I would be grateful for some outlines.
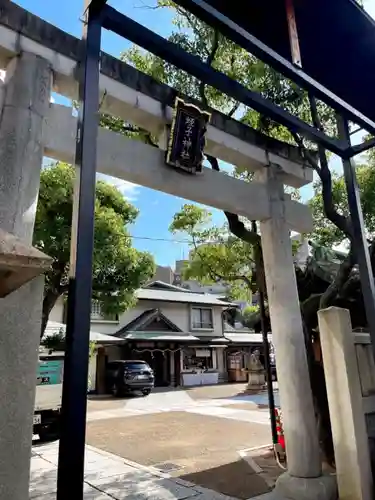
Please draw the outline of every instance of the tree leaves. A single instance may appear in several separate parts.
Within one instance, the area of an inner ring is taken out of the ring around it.
[[[230,234],[227,226],[218,227],[212,226],[211,213],[207,210],[192,204],[186,204],[175,214],[169,229],[173,233],[183,232],[191,238],[191,249],[189,262],[182,272],[185,279],[196,279],[204,284],[219,282],[227,283],[229,291],[230,298],[251,300],[252,267],[253,269],[252,254],[253,250],[251,245]]]
[[[321,191],[321,182],[319,181],[314,184],[314,196],[309,202],[314,221],[314,230],[311,236],[317,243],[327,246],[338,245],[345,243],[346,239],[344,233],[325,217],[323,209],[323,201]],[[357,166],[356,170],[357,178],[361,193],[361,200],[364,219],[368,239],[372,240],[375,235],[375,162],[369,155],[369,161],[367,165],[366,164]],[[334,203],[338,213],[347,216],[349,214],[345,181],[343,176],[336,173],[332,173],[332,195]]]
[[[134,291],[151,278],[156,269],[151,255],[134,249],[126,226],[134,222],[138,214],[138,210],[128,202],[116,187],[103,181],[97,181],[96,188],[93,278],[93,298],[100,302],[103,312],[111,314],[120,314],[134,303]],[[60,162],[43,170],[41,174],[40,189],[34,233],[34,245],[54,259],[51,270],[46,273],[45,296],[43,305],[44,325],[58,297],[65,292],[68,278],[73,190],[75,174],[73,166]]]

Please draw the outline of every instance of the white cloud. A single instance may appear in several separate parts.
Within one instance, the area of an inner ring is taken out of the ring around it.
[[[127,200],[131,201],[135,201],[139,194],[139,189],[142,187],[127,181],[98,173],[97,178],[105,181],[117,187],[122,193]]]
[[[52,103],[55,103],[55,99],[51,94],[50,98],[50,102]]]

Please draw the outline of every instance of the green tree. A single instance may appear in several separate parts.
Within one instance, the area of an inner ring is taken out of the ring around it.
[[[242,321],[245,327],[253,328],[254,324],[254,322],[259,321],[260,311],[259,307],[258,305],[254,306],[253,305],[249,305],[244,308],[242,312]]]
[[[324,210],[321,181],[317,181],[314,185],[314,197],[308,202],[312,212],[314,220],[314,230],[312,234],[313,239],[319,244],[327,246],[331,246],[349,243],[347,236],[331,221],[325,217]],[[368,239],[373,241],[375,234],[375,159],[370,154],[367,164],[358,165],[356,169],[357,178],[361,193],[361,200],[365,225],[367,232]],[[349,214],[345,182],[344,175],[332,174],[332,198],[337,211],[345,217]]]
[[[126,226],[134,222],[138,214],[137,209],[127,201],[116,187],[103,181],[98,181],[96,187],[95,222],[93,277],[93,299],[99,301],[104,314],[119,314],[133,304],[135,291],[153,275],[155,268],[152,256],[144,252],[140,252],[133,248]],[[51,268],[46,275],[43,305],[42,328],[41,335],[43,335],[50,313],[58,298],[68,290],[68,280],[73,187],[75,174],[73,166],[60,162],[43,170],[41,174],[40,188],[34,233],[34,245],[54,259]]]
[[[194,204],[185,204],[174,216],[169,228],[172,233],[182,232],[188,235],[190,240],[191,250],[189,262],[183,271],[184,279],[195,279],[208,284],[220,281],[229,285],[229,295],[231,299],[246,299],[250,302],[253,284],[253,274],[252,245],[232,236],[229,232],[227,226],[217,227],[212,225],[211,212]]]

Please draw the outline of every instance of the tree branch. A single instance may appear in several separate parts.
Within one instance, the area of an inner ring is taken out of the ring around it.
[[[341,264],[337,273],[333,281],[322,295],[320,299],[319,309],[324,309],[330,306],[332,301],[339,293],[343,289],[345,284],[349,278],[351,272],[355,263],[355,258],[353,249],[353,245],[351,244],[349,252],[345,259]]]
[[[213,33],[213,37],[212,42],[211,49],[205,61],[208,66],[211,66],[214,60],[216,54],[219,47],[219,32],[216,28]],[[199,93],[201,100],[204,105],[205,106],[209,105],[208,104],[207,98],[205,94],[205,84],[202,80],[199,84]]]
[[[352,241],[353,238],[350,218],[338,213],[335,207],[332,190],[332,178],[325,151],[320,146],[319,148],[320,166],[308,150],[304,145],[303,140],[297,133],[291,131],[302,155],[305,159],[318,174],[322,183],[322,190],[323,206],[326,217]]]
[[[61,295],[62,295],[68,292],[69,286],[69,284],[67,283],[65,284],[64,284],[60,286],[60,290],[59,290]]]
[[[238,101],[228,113],[227,115],[230,119],[234,114],[239,108],[240,107],[240,103]]]
[[[217,281],[217,280],[230,281],[236,281],[240,280],[245,282],[250,290],[252,289],[252,282],[250,278],[245,275],[223,275],[214,270],[212,267],[199,251],[199,248],[195,240],[194,236],[192,236],[192,240],[195,251],[201,261],[207,269],[212,280]]]
[[[158,148],[158,146],[152,139],[151,133],[145,131],[144,136],[145,143],[151,146]]]
[[[236,236],[242,240],[252,245],[254,245],[260,242],[260,236],[256,233],[247,229],[242,221],[240,221],[239,216],[227,211],[223,211],[227,219],[230,231]],[[207,159],[210,163],[213,170],[220,172],[220,169],[217,158],[207,155]]]

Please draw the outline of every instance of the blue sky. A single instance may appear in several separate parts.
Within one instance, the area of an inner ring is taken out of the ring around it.
[[[168,228],[174,214],[186,201],[142,187],[132,185],[123,181],[114,181],[124,194],[139,209],[140,213],[136,223],[130,228],[131,232],[135,237],[134,246],[141,250],[147,250],[153,254],[157,263],[163,265],[174,265],[175,260],[187,257],[188,251],[188,245],[175,240],[182,240],[184,236],[174,237],[169,233]],[[81,36],[81,27],[80,17],[82,13],[83,0],[64,0],[63,4],[52,0],[14,0],[19,5],[58,27],[77,37]],[[155,4],[155,0],[109,0],[110,5],[163,36],[168,36],[172,28],[172,12],[166,9],[151,9],[146,7]],[[111,33],[104,31],[102,39],[102,50],[116,56],[130,46],[129,42]],[[375,0],[365,0],[364,5],[368,12],[375,18]],[[222,213],[216,210],[212,210],[214,223],[223,223],[224,219]],[[312,193],[311,186],[303,188],[302,193],[304,199],[308,199]],[[331,163],[335,170],[340,170],[340,161],[336,158],[332,158]],[[57,96],[56,102],[66,103]]]

